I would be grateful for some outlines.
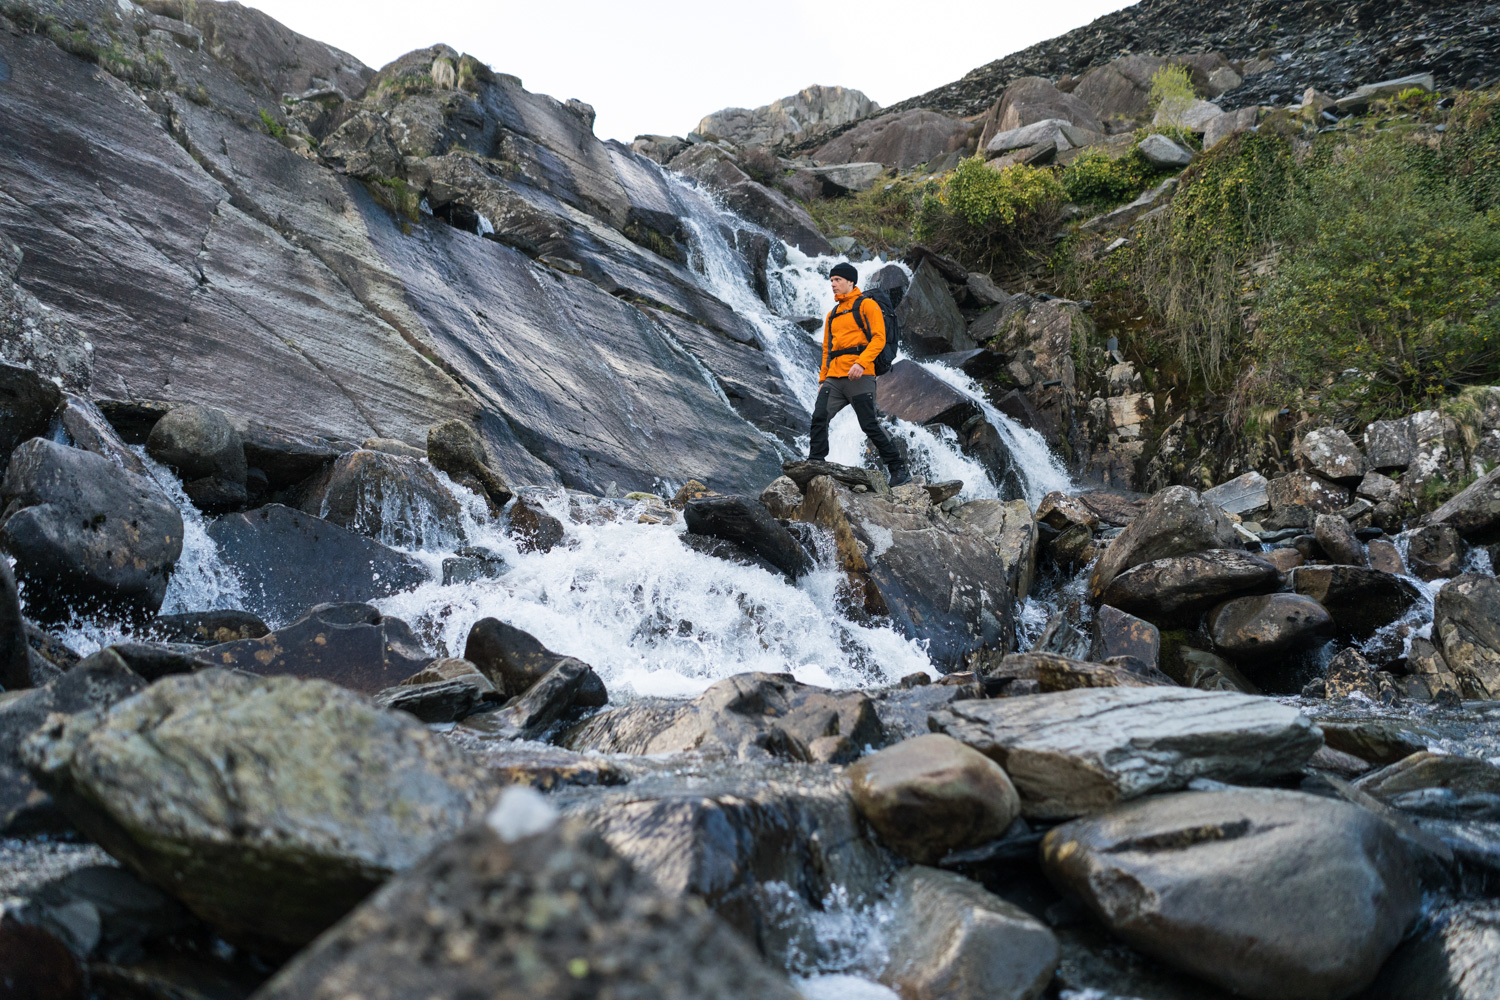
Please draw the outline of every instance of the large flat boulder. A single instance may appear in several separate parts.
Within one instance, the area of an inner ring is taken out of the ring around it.
[[[1087,814],[1142,795],[1179,789],[1195,778],[1249,782],[1270,780],[1297,772],[1322,743],[1321,733],[1304,715],[1268,699],[1238,694],[1158,687],[1082,689],[1020,698],[958,703],[932,714],[931,725],[996,760],[1004,769],[1021,795],[1024,816],[1055,820]]]
[[[360,603],[411,589],[428,580],[428,571],[421,563],[378,542],[317,517],[275,503],[252,511],[221,516],[207,528],[209,536],[217,545],[224,561],[234,568],[244,587],[246,608],[274,625],[289,623],[303,616],[313,606],[324,603]]]
[[[1101,597],[1120,573],[1143,563],[1213,549],[1243,548],[1231,524],[1220,509],[1186,486],[1174,486],[1157,493],[1124,531],[1111,542],[1096,564],[1089,581],[1090,590],[1096,598]]]
[[[1238,995],[1263,1000],[1331,1000],[1350,996],[1369,984],[1417,914],[1422,896],[1410,855],[1395,830],[1374,814],[1349,803],[1295,792],[1259,789],[1183,793],[1126,804],[1099,816],[1077,820],[1051,831],[1042,843],[1043,864],[1050,877],[1103,921],[1112,933],[1145,953]]]
[[[15,558],[18,577],[28,586],[28,611],[36,617],[55,618],[94,611],[140,616],[156,612],[161,606],[171,574],[182,551],[184,526],[181,515],[156,482],[124,469],[103,456],[34,437],[15,449],[0,489],[0,502],[6,512],[0,526],[0,545]]]
[[[939,424],[959,431],[969,419],[980,413],[979,404],[911,360],[901,360],[876,381],[877,405],[882,413],[918,424]]]
[[[494,787],[485,773],[411,715],[379,709],[360,696],[326,683],[209,670],[165,679],[102,715],[75,716],[40,731],[24,744],[23,757],[81,830],[146,879],[164,887],[229,938],[273,950],[305,946],[394,872],[404,870],[484,813]]]
[[[927,258],[917,267],[910,286],[897,308],[896,314],[900,322],[904,348],[916,356],[926,356],[973,349],[980,346],[969,337],[967,327],[945,279],[939,269]]]
[[[1211,549],[1200,552],[1158,559],[1136,565],[1115,576],[1101,596],[1104,603],[1160,624],[1172,623],[1197,614],[1230,597],[1273,590],[1279,586],[1279,573],[1274,565],[1257,555],[1235,549]]]
[[[1408,580],[1368,567],[1341,565],[1298,566],[1292,570],[1289,580],[1291,588],[1297,593],[1311,598],[1327,610],[1339,628],[1358,638],[1367,638],[1379,629],[1401,618],[1424,600],[1421,591]]]
[[[1500,540],[1500,466],[1478,479],[1430,514],[1424,521],[1430,525],[1447,525],[1457,530],[1463,536],[1477,542],[1486,543]]]

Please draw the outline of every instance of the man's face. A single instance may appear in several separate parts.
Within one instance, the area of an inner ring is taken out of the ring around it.
[[[846,294],[854,288],[854,283],[841,276],[832,276],[830,279],[830,284],[835,295],[841,295]]]

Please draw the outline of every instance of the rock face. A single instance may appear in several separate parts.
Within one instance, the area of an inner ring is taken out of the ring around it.
[[[246,481],[247,467],[242,438],[222,410],[190,404],[175,408],[160,419],[152,429],[146,444],[149,455],[178,472],[189,499],[206,512],[216,513],[241,507],[247,502]]]
[[[887,374],[877,380],[877,405],[880,412],[918,424],[939,424],[959,431],[968,420],[981,412],[973,399],[961,393],[916,363],[903,359],[895,363]]]
[[[696,131],[701,135],[722,138],[741,145],[772,144],[790,136],[827,129],[865,116],[879,110],[879,105],[853,89],[815,85],[756,109],[729,108],[708,115],[699,122]]]
[[[1166,688],[1097,688],[1010,699],[957,703],[932,715],[933,726],[987,755],[1003,767],[1021,796],[1024,816],[1056,820],[1098,811],[1119,802],[1155,792],[1176,790],[1198,776],[1228,781],[1256,781],[1296,772],[1321,744],[1321,735],[1307,718],[1270,700],[1238,694]]]
[[[999,837],[1020,813],[1020,799],[1003,770],[990,759],[950,737],[937,733],[910,738],[858,761],[848,769],[856,806],[886,844],[917,863],[934,864],[950,851],[966,849]]]
[[[872,161],[890,167],[906,170],[963,150],[971,129],[969,124],[931,111],[916,110],[895,115],[884,115],[863,121],[813,152],[812,158],[821,163],[845,163]]]
[[[1150,561],[1132,567],[1116,576],[1100,597],[1104,603],[1161,624],[1168,624],[1205,610],[1233,595],[1250,594],[1275,589],[1280,582],[1276,566],[1259,556],[1236,549],[1211,549],[1200,552]]]
[[[917,266],[910,287],[897,308],[904,346],[915,354],[925,356],[972,349],[978,346],[969,336],[965,322],[941,273],[928,259]]]
[[[1494,578],[1467,574],[1450,581],[1437,595],[1434,610],[1433,635],[1450,670],[1460,679],[1465,697],[1488,699],[1500,697],[1500,586]]]
[[[1098,561],[1090,577],[1090,589],[1095,597],[1101,597],[1117,575],[1141,563],[1213,549],[1242,548],[1231,524],[1221,510],[1187,487],[1169,487],[1154,496],[1143,511],[1108,547]]]
[[[1046,990],[1058,962],[1059,946],[1050,929],[1018,907],[995,896],[961,875],[915,866],[902,872],[893,882],[894,927],[890,930],[890,956],[881,980],[910,1000],[981,997],[991,1000],[1034,1000]]]
[[[235,641],[210,647],[202,654],[218,666],[265,676],[288,676],[326,681],[369,694],[397,685],[435,659],[426,652],[403,620],[383,616],[375,607],[365,604],[318,605],[299,621],[258,638]]]
[[[1252,788],[1180,794],[1128,804],[1099,816],[1078,820],[1051,831],[1043,841],[1043,864],[1051,877],[1098,916],[1113,933],[1144,952],[1236,994],[1266,1000],[1329,1000],[1349,996],[1369,984],[1417,914],[1421,894],[1407,850],[1392,828],[1371,813],[1347,803],[1294,792]]]
[[[307,944],[393,872],[406,869],[481,814],[492,788],[484,772],[411,716],[382,710],[332,685],[286,678],[256,678],[212,670],[161,681],[102,716],[76,716],[38,732],[23,747],[23,757],[52,790],[77,826],[148,880],[167,887],[193,911],[232,938],[275,948]]]
[[[359,603],[413,588],[428,579],[427,570],[414,559],[324,520],[282,505],[269,505],[253,511],[220,517],[207,530],[226,562],[234,567],[245,589],[247,608],[273,624],[291,623],[315,605],[326,602]]]
[[[353,991],[370,1000],[398,1000],[416,995],[445,997],[482,996],[503,1000],[566,1000],[587,995],[672,1000],[726,1000],[750,995],[776,1000],[797,1000],[785,978],[769,969],[744,940],[696,900],[664,894],[581,822],[542,829],[552,808],[542,801],[508,799],[493,814],[492,825],[470,828],[416,868],[394,880],[273,978],[258,994],[264,1000],[334,1000]]]
[[[100,610],[136,615],[153,613],[160,608],[171,573],[182,550],[183,524],[180,513],[153,481],[120,468],[105,457],[35,437],[15,450],[0,489],[0,504],[9,505],[0,528],[0,544],[16,559],[19,578],[29,586],[28,607],[34,615],[64,617],[72,610]]]

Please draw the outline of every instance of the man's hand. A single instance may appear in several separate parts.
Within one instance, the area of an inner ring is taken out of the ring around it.
[[[861,363],[856,362],[849,368],[848,376],[853,379],[861,378],[866,372]]]

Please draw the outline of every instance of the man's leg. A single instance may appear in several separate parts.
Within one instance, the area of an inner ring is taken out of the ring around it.
[[[904,482],[907,477],[906,465],[894,443],[879,422],[878,415],[875,404],[875,393],[873,389],[851,397],[851,405],[854,409],[862,430],[874,445],[887,469],[890,479]]]
[[[832,419],[848,402],[834,379],[828,379],[822,384],[815,401],[810,429],[810,445],[809,458],[818,461],[826,460],[829,449],[829,424]]]

